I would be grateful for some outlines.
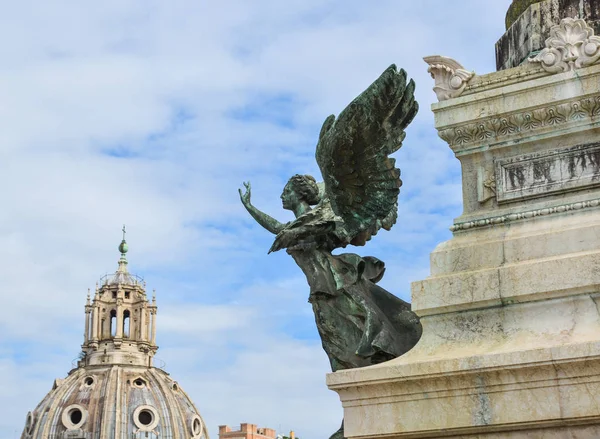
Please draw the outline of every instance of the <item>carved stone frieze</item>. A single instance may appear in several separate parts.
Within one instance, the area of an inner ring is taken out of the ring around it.
[[[595,64],[600,58],[600,37],[594,35],[594,30],[582,19],[564,18],[559,25],[553,26],[550,32],[550,36],[545,43],[546,47],[538,54],[529,58],[529,62],[541,64],[542,68],[548,72],[553,73],[566,72]]]
[[[436,55],[436,56],[425,57],[424,61],[429,64],[428,71],[435,80],[435,85],[433,89],[439,101],[442,101],[460,96],[466,88],[468,81],[476,74],[467,70],[459,63],[453,59],[448,57]]]
[[[496,172],[495,170],[498,203],[512,201],[526,198],[544,196],[548,194],[582,189],[600,185],[600,143],[593,143],[547,152],[532,153],[514,157],[495,160]]]
[[[462,147],[473,144],[484,144],[489,140],[500,140],[504,137],[508,137],[520,133],[532,132],[549,127],[555,128],[563,124],[580,122],[594,118],[600,115],[600,95],[585,99],[509,115],[485,119],[472,123],[440,130],[437,134],[452,147]]]
[[[529,219],[541,216],[547,216],[555,214],[560,214],[571,211],[600,207],[600,198],[588,201],[578,202],[551,207],[538,209],[498,216],[460,223],[456,223],[450,227],[450,231],[455,232],[464,231],[476,228],[488,227],[521,220]]]

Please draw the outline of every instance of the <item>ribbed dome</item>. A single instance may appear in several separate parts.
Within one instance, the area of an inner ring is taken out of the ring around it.
[[[189,397],[167,373],[154,367],[120,366],[97,366],[74,369],[66,379],[56,381],[53,388],[33,412],[28,414],[22,439],[128,439],[132,438],[171,439],[208,439],[203,420]]]

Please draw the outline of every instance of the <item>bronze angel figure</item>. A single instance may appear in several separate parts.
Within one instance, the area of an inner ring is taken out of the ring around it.
[[[333,371],[376,364],[404,354],[416,344],[421,334],[421,327],[417,316],[410,311],[410,305],[377,285],[385,270],[384,262],[372,257],[364,257],[351,253],[333,255],[332,250],[349,245],[362,246],[381,229],[389,230],[397,220],[397,201],[401,184],[400,173],[390,155],[400,148],[405,136],[404,131],[419,110],[414,97],[414,81],[407,82],[406,72],[392,65],[336,118],[333,114],[326,119],[320,132],[316,150],[316,159],[323,177],[323,183],[319,185],[311,175],[294,175],[285,186],[281,196],[283,208],[292,210],[297,219],[284,225],[251,205],[251,185],[245,182],[245,192],[239,191],[242,202],[256,222],[277,236],[269,252],[286,249],[304,273],[310,287],[309,301],[312,305],[318,330]],[[342,429],[332,437],[344,437]]]

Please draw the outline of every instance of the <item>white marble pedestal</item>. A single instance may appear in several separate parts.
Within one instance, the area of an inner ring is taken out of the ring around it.
[[[548,72],[539,62],[470,79],[462,72],[463,85],[439,64],[445,61],[439,57],[431,70],[439,87],[447,86],[443,101],[433,106],[437,129],[462,163],[464,211],[452,227],[454,238],[439,245],[431,255],[431,277],[412,284],[413,310],[422,318],[423,336],[417,346],[404,356],[378,366],[337,372],[327,377],[328,386],[339,393],[344,408],[345,428],[347,438],[600,438],[600,64],[585,66],[561,73]]]

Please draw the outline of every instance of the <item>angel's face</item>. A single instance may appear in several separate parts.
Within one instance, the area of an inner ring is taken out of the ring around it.
[[[289,210],[293,210],[298,203],[299,202],[299,198],[292,185],[289,182],[284,188],[281,196],[282,204],[283,208]]]

